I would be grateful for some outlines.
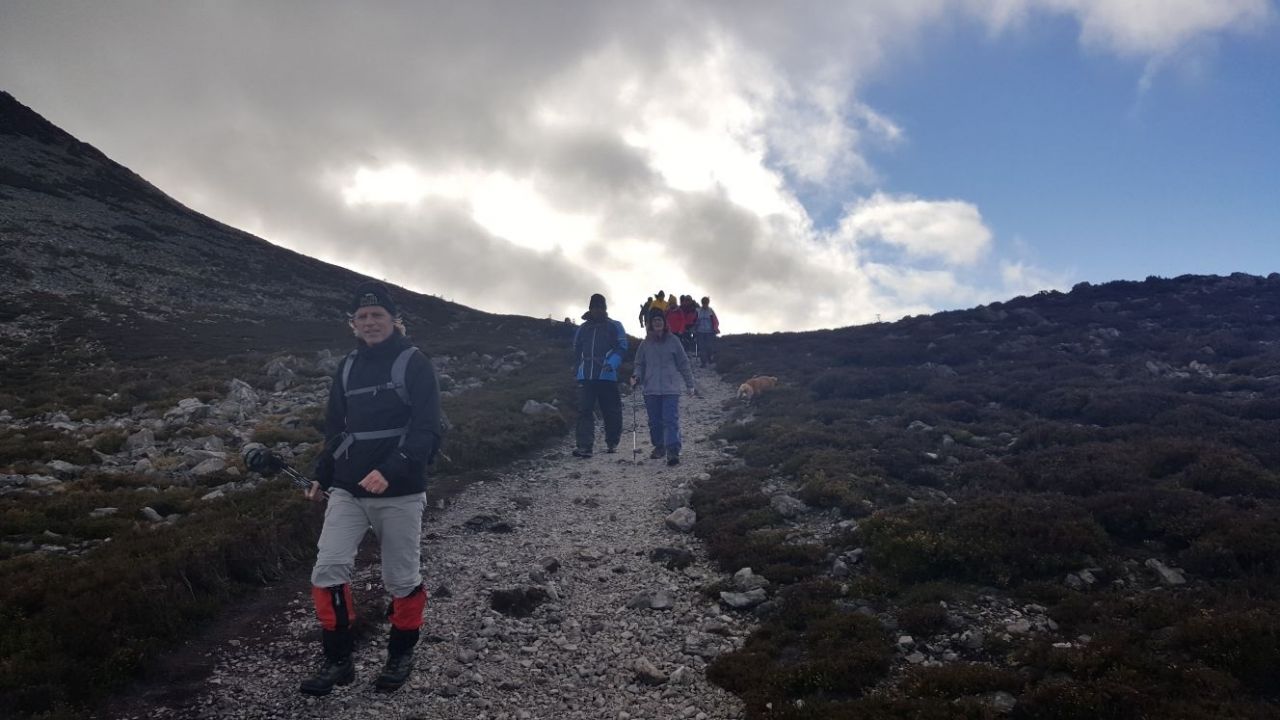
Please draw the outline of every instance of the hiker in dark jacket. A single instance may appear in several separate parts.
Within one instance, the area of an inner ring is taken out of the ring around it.
[[[628,339],[622,324],[608,316],[606,300],[602,294],[592,294],[589,303],[589,310],[582,316],[583,322],[575,334],[573,346],[576,376],[579,386],[579,399],[574,456],[587,458],[592,456],[595,430],[594,413],[597,404],[601,410],[605,432],[606,452],[614,453],[621,438],[622,426],[621,402],[618,384],[618,371],[628,347]]]
[[[331,384],[325,423],[326,441],[307,497],[318,500],[328,491],[328,503],[311,580],[314,605],[323,630],[324,663],[316,675],[301,682],[301,692],[319,696],[354,680],[351,627],[355,614],[350,586],[356,553],[367,530],[372,528],[380,542],[383,585],[392,598],[389,613],[391,623],[387,662],[374,684],[385,690],[398,689],[413,670],[413,651],[419,637],[427,596],[420,569],[420,545],[427,467],[439,447],[442,434],[438,385],[432,363],[406,339],[395,302],[384,284],[368,281],[357,288],[351,308],[351,326],[357,339],[357,349],[342,363]]]
[[[654,447],[650,457],[655,460],[666,456],[668,465],[677,465],[682,445],[679,427],[679,402],[682,383],[692,396],[697,394],[688,358],[680,341],[666,329],[665,314],[655,309],[650,316],[648,333],[637,349],[632,384],[642,386],[648,418],[651,441]]]

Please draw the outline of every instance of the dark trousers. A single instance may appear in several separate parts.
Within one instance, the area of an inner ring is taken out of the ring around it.
[[[682,446],[679,423],[679,395],[644,395],[648,420],[651,443],[656,447],[665,448],[669,456],[679,454]]]
[[[714,363],[714,346],[716,338],[715,333],[704,333],[700,332],[696,333],[697,353],[701,367],[705,367],[710,363]]]
[[[620,394],[617,381],[609,380],[592,380],[579,382],[579,400],[576,430],[576,441],[579,448],[589,450],[593,448],[595,430],[594,413],[597,404],[600,409],[604,425],[606,444],[612,447],[619,443],[622,431],[622,415]]]

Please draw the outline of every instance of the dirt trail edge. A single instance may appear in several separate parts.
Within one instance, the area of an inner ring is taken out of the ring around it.
[[[300,586],[283,615],[243,627],[240,639],[229,639],[212,650],[214,668],[202,689],[181,698],[159,699],[150,707],[135,704],[116,718],[374,718],[597,719],[740,718],[740,702],[704,678],[709,659],[740,645],[752,628],[750,616],[724,609],[701,590],[727,577],[710,567],[695,537],[666,526],[664,520],[697,478],[725,457],[709,437],[724,420],[723,405],[735,391],[706,369],[697,375],[702,397],[681,399],[684,449],[679,467],[650,459],[643,403],[637,412],[639,453],[631,460],[632,401],[624,395],[624,435],[618,454],[606,454],[599,435],[594,458],[572,458],[570,442],[531,462],[516,463],[493,482],[472,487],[446,509],[430,510],[424,528],[424,573],[431,596],[411,682],[395,693],[380,693],[371,686],[385,656],[385,609],[369,602],[357,609],[378,622],[356,648],[357,681],[320,699],[302,696],[297,683],[314,668],[318,635],[305,586]],[[524,617],[492,608],[495,591],[501,600],[538,599],[539,590],[548,596]],[[358,564],[357,590],[379,589],[378,568]],[[661,547],[660,558],[673,558],[667,563],[651,560],[651,553]]]

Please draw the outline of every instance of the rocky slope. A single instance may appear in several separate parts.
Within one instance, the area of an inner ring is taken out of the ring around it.
[[[0,299],[0,526],[0,602],[10,620],[0,630],[0,704],[7,712],[75,717],[132,676],[158,651],[185,639],[217,612],[305,562],[316,519],[280,485],[245,473],[237,452],[250,440],[266,442],[304,469],[314,453],[327,377],[351,343],[343,312],[349,291],[365,277],[294,253],[195,213],[5,94],[0,92],[0,259],[6,281]],[[446,406],[455,426],[434,495],[450,496],[511,458],[526,454],[563,433],[571,384],[564,382],[564,342],[572,327],[544,320],[492,315],[400,289],[396,293],[410,330],[440,371]]]
[[[599,453],[587,461],[569,456],[567,444],[534,460],[519,462],[427,517],[423,547],[425,574],[432,596],[413,680],[396,694],[378,693],[370,684],[384,656],[378,569],[373,562],[361,565],[357,585],[374,589],[364,613],[373,618],[358,652],[358,683],[319,700],[300,695],[295,687],[317,654],[316,626],[305,586],[297,586],[287,611],[210,650],[215,665],[203,690],[193,697],[133,703],[112,717],[253,718],[280,717],[461,718],[740,718],[737,700],[705,680],[706,662],[739,646],[752,627],[748,611],[767,595],[767,582],[745,571],[733,579],[711,568],[682,520],[693,482],[707,478],[706,469],[735,462],[724,442],[708,437],[724,421],[723,407],[733,391],[708,372],[699,379],[704,397],[684,400],[685,461],[675,469],[648,458],[644,411],[639,409],[638,458],[631,455],[631,408],[626,409],[624,442],[617,455]]]

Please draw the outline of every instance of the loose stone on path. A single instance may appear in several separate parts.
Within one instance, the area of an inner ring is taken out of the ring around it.
[[[423,550],[424,577],[431,592],[413,677],[398,692],[378,693],[371,685],[385,657],[386,625],[378,565],[357,563],[358,612],[370,626],[356,648],[357,681],[321,699],[300,696],[296,686],[321,651],[307,587],[299,587],[287,610],[270,624],[246,629],[240,645],[219,647],[216,667],[199,695],[173,707],[160,704],[146,712],[146,720],[177,718],[410,718],[440,720],[457,718],[565,720],[699,718],[722,720],[744,717],[739,700],[706,680],[706,667],[716,657],[742,645],[752,628],[752,615],[704,594],[710,586],[732,587],[731,598],[749,608],[768,599],[767,580],[747,571],[731,578],[711,567],[692,529],[697,516],[689,506],[692,484],[709,478],[704,471],[726,457],[709,438],[723,422],[723,406],[736,392],[707,371],[698,371],[703,397],[681,400],[682,430],[686,439],[680,467],[668,468],[663,460],[649,460],[647,443],[634,464],[628,452],[572,458],[570,441],[498,472],[500,480],[475,486],[425,516]],[[134,446],[145,447],[152,438],[134,438]]]

